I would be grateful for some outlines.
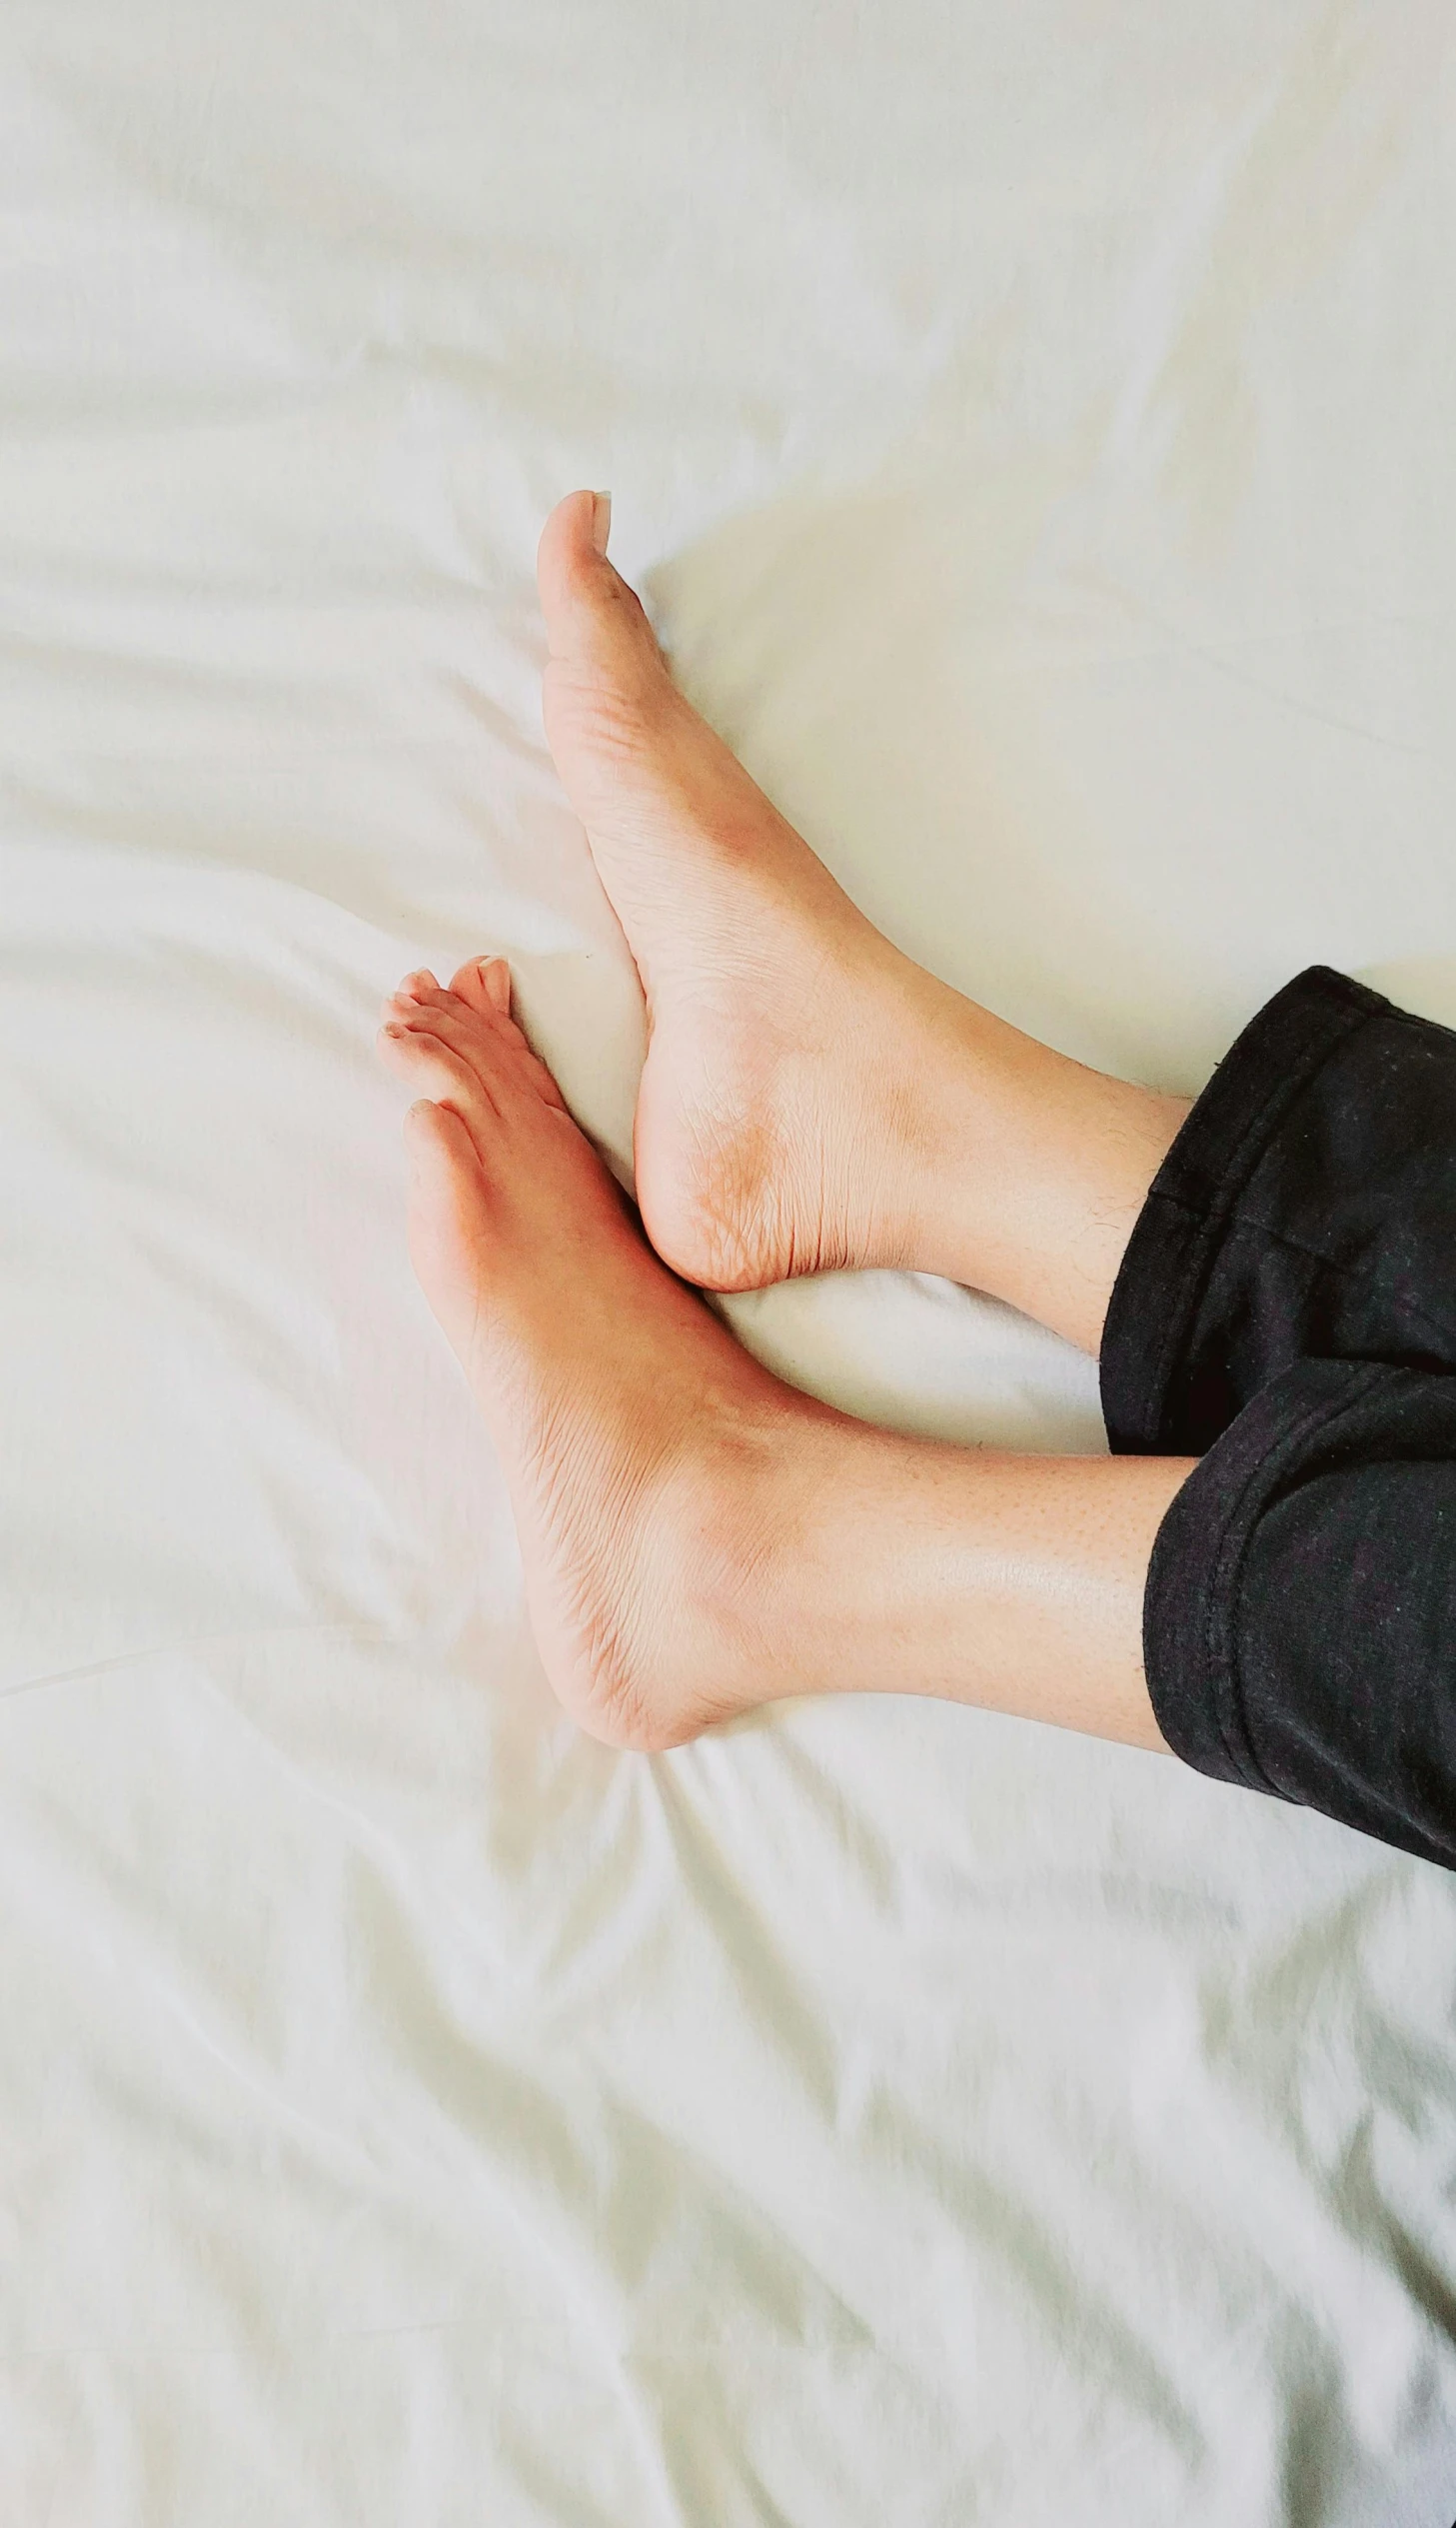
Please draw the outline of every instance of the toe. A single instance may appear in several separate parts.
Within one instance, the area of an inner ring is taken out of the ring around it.
[[[386,1022],[378,1037],[378,1049],[385,1066],[404,1079],[419,1098],[447,1103],[467,1128],[479,1151],[499,1129],[502,1117],[490,1078],[436,1030],[426,1025],[397,1019]]]
[[[475,1082],[485,1097],[490,1114],[501,1121],[521,1099],[538,1101],[563,1114],[567,1105],[547,1066],[533,1053],[520,1029],[487,998],[485,1009],[474,1007],[454,991],[437,990],[429,1002],[414,1003],[399,995],[389,1007],[379,1041],[382,1057],[397,1071],[428,1062],[434,1047]]]
[[[503,1048],[516,1059],[510,1067],[512,1077],[556,1111],[567,1112],[566,1102],[548,1066],[535,1054],[523,1030],[510,1014],[511,988],[510,968],[506,961],[485,959],[466,965],[453,980],[449,993],[440,996],[438,1010],[450,1034],[453,1001],[465,1004],[472,1026],[482,1023],[494,1042],[497,1055]]]
[[[485,957],[473,960],[462,966],[452,979],[449,991],[481,1015],[491,1013],[509,1019],[511,1015],[512,986],[510,968],[505,959]]]
[[[512,1003],[512,983],[509,965],[504,959],[495,959],[480,965],[478,969],[488,997],[497,1011],[504,1017],[510,1018]]]
[[[476,1197],[485,1185],[478,1150],[460,1115],[436,1102],[421,1098],[406,1112],[404,1131],[411,1167],[423,1194],[439,1196],[454,1185]]]
[[[605,541],[599,544],[599,505],[607,496],[581,490],[561,502],[545,523],[538,552],[538,580],[552,659],[561,665],[621,675],[662,670],[661,652],[639,599],[606,556]]]

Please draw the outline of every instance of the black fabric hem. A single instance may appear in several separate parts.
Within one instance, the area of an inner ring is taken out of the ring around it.
[[[1306,1363],[1253,1400],[1192,1471],[1170,1504],[1155,1538],[1144,1593],[1142,1627],[1145,1675],[1158,1727],[1173,1752],[1200,1771],[1298,1803],[1299,1795],[1271,1777],[1254,1746],[1240,1676],[1237,1628],[1242,1564],[1259,1519],[1291,1468],[1387,1375],[1378,1364]]]
[[[1394,1013],[1385,998],[1329,968],[1312,967],[1284,987],[1245,1028],[1193,1107],[1155,1179],[1125,1252],[1109,1304],[1099,1360],[1101,1399],[1110,1445],[1115,1452],[1159,1453],[1170,1450],[1170,1392],[1207,1281],[1240,1194],[1292,1106],[1333,1053],[1374,1016]]]
[[[1144,1667],[1153,1714],[1172,1753],[1202,1773],[1314,1809],[1396,1848],[1451,1870],[1456,1864],[1456,1376],[1374,1361],[1300,1360],[1250,1402],[1195,1466],[1167,1509],[1152,1550],[1143,1602]]]

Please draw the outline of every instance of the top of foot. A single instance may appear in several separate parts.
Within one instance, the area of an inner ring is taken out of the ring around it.
[[[762,1637],[765,1553],[792,1536],[794,1444],[836,1417],[778,1384],[650,1251],[608,1171],[567,1113],[558,1088],[511,1018],[509,976],[503,961],[467,965],[445,990],[425,971],[410,977],[386,1007],[380,1052],[421,1100],[411,1111],[410,1246],[420,1280],[469,1377],[500,1451],[516,1511],[532,1620],[552,1685],[580,1725],[611,1744],[649,1749],[671,1746],[794,1681],[791,1659],[775,1660]]]

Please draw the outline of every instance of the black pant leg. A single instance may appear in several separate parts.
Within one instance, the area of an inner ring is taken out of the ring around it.
[[[1456,1033],[1401,1012],[1373,991],[1318,967],[1294,980],[1248,1025],[1197,1102],[1156,1179],[1128,1248],[1109,1308],[1101,1358],[1102,1402],[1113,1447],[1170,1454],[1201,1453],[1260,1388],[1301,1358],[1376,1359],[1413,1367],[1456,1368]]]
[[[1399,1847],[1456,1868],[1456,1375],[1345,1361],[1306,1361],[1285,1372],[1240,1412],[1176,1494],[1155,1541],[1144,1599],[1144,1661],[1156,1719],[1172,1750],[1201,1771],[1317,1808]]]
[[[1100,1370],[1113,1447],[1201,1457],[1167,1513],[1154,1546],[1144,1604],[1144,1658],[1155,1715],[1172,1748],[1201,1770],[1319,1808],[1407,1850],[1456,1866],[1456,1036],[1323,969],[1290,984],[1246,1029],[1184,1125],[1133,1234],[1110,1306]]]

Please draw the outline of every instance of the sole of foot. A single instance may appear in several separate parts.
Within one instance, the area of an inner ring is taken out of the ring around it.
[[[539,579],[549,638],[543,714],[553,756],[637,965],[648,1001],[649,1041],[634,1134],[637,1189],[645,1224],[657,1250],[685,1278],[721,1292],[758,1287],[801,1273],[859,1265],[936,1264],[921,1226],[927,1188],[943,1177],[947,1142],[936,1087],[967,1062],[967,1005],[878,934],[676,687],[639,599],[608,560],[600,494],[577,493],[557,507],[541,536]]]

